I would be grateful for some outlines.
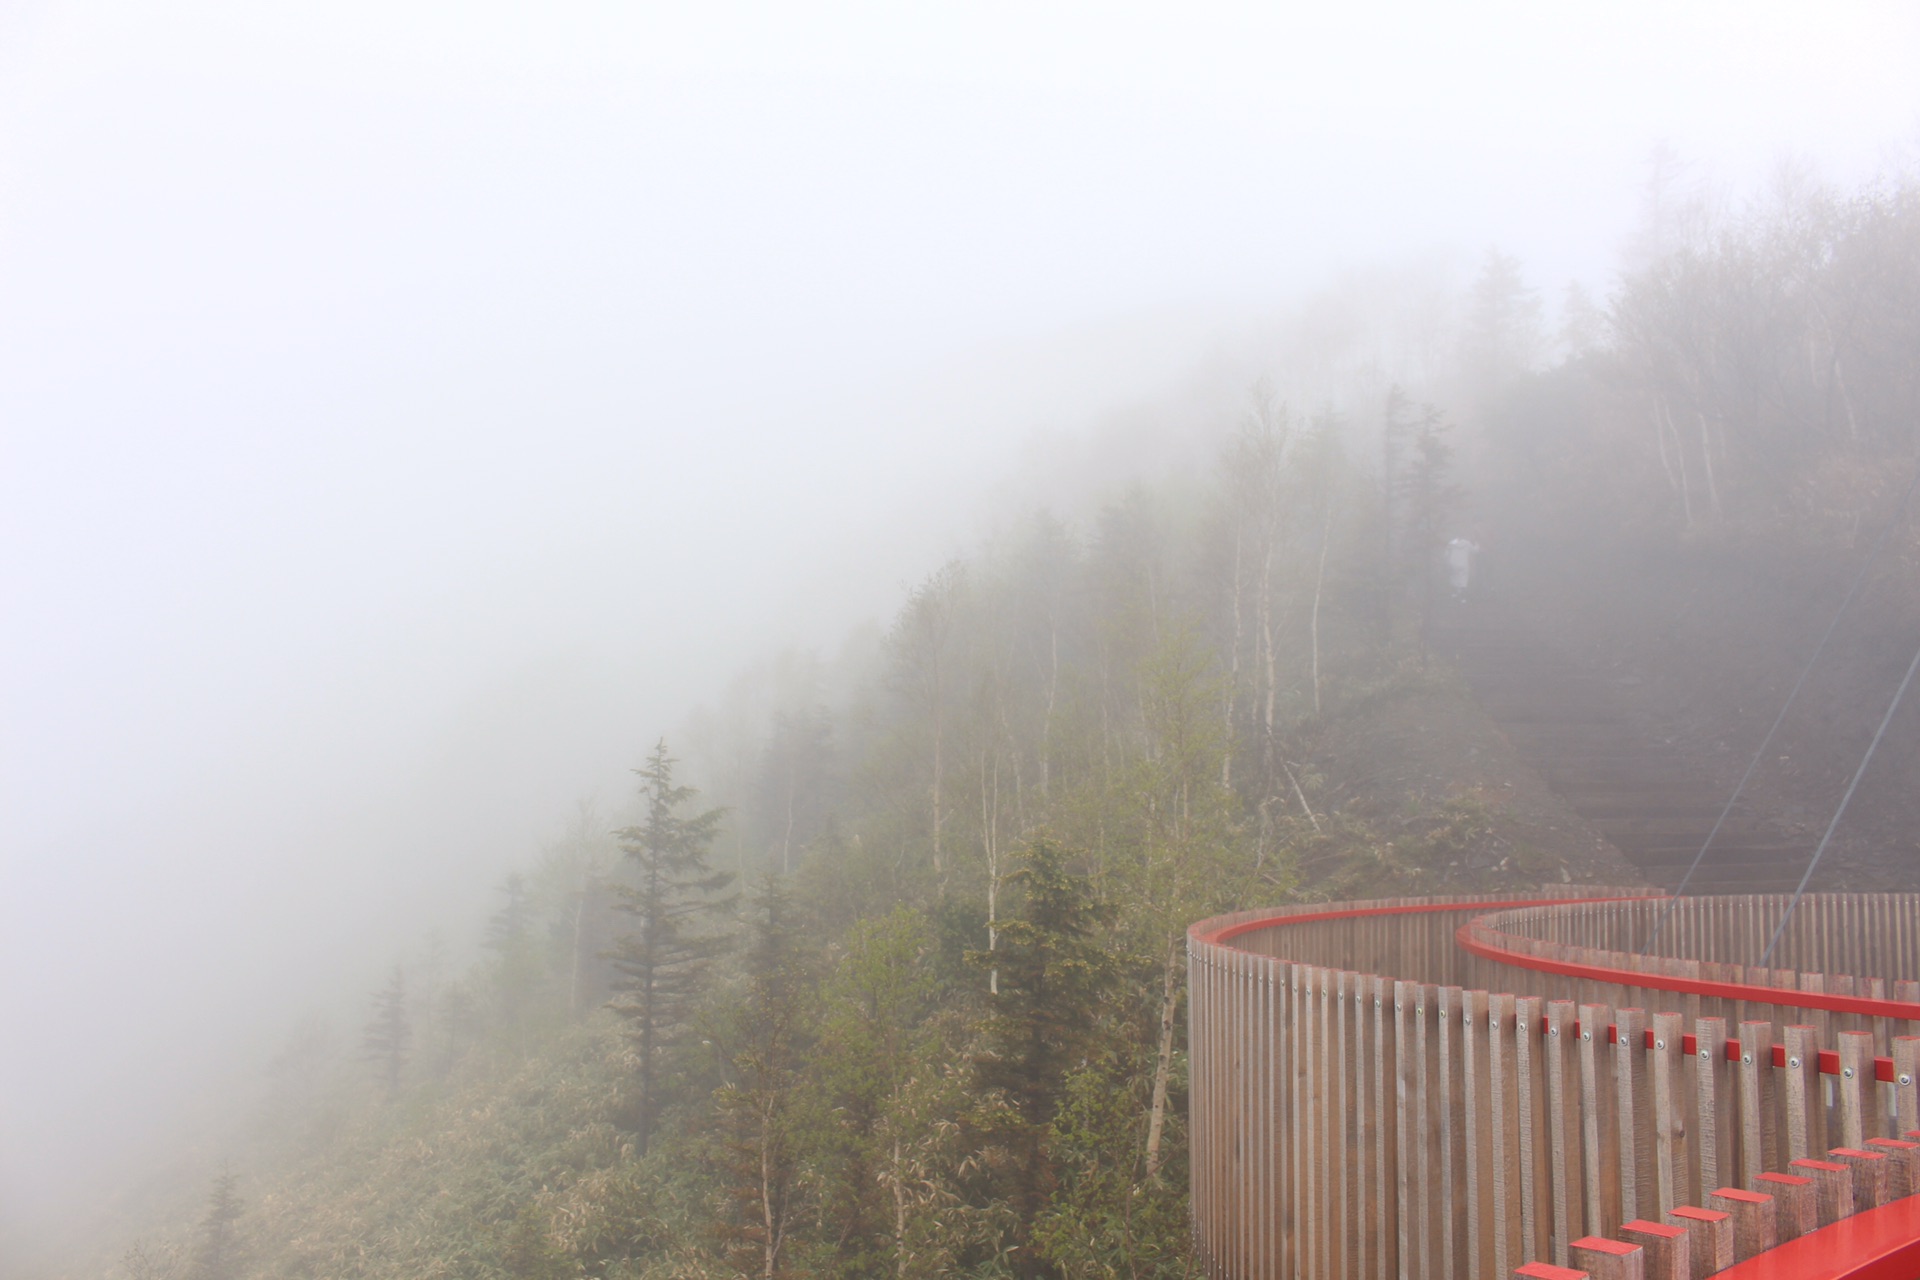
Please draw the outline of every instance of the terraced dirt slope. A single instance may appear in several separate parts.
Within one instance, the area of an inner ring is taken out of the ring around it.
[[[1663,734],[1658,724],[1635,707],[1634,675],[1601,670],[1576,658],[1533,627],[1513,599],[1494,595],[1459,604],[1443,600],[1433,630],[1434,649],[1457,667],[1477,700],[1520,754],[1573,811],[1615,845],[1655,885],[1675,887],[1708,835],[1729,794],[1694,763],[1688,750]],[[1812,846],[1738,806],[1722,827],[1692,884],[1692,893],[1791,891],[1798,881]]]

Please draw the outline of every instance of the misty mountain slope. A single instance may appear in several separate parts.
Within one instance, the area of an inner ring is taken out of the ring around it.
[[[1411,674],[1376,698],[1327,724],[1313,747],[1314,765],[1334,819],[1362,820],[1386,840],[1375,861],[1402,869],[1398,881],[1350,862],[1344,867],[1321,864],[1311,850],[1301,854],[1301,871],[1317,891],[1337,898],[1404,894],[1469,884],[1490,889],[1572,883],[1616,885],[1638,883],[1642,874],[1540,774],[1540,758],[1513,743],[1465,684],[1436,664],[1427,678]]]
[[[799,652],[772,659],[665,741],[635,726],[636,817],[598,821],[506,883],[465,973],[402,956],[358,1036],[297,1037],[275,1061],[276,1098],[232,1150],[245,1213],[219,1191],[197,1220],[187,1207],[122,1269],[138,1280],[346,1277],[1024,1277],[1187,1275],[1183,930],[1198,917],[1259,903],[1630,878],[1622,849],[1669,877],[1862,553],[1860,532],[1891,521],[1896,549],[1753,802],[1759,820],[1800,823],[1846,770],[1920,621],[1920,555],[1893,499],[1910,469],[1920,393],[1898,358],[1920,282],[1875,313],[1888,271],[1826,279],[1846,244],[1757,271],[1744,226],[1630,273],[1611,309],[1613,328],[1549,368],[1512,337],[1530,312],[1513,262],[1490,254],[1461,343],[1460,419],[1376,381],[1354,391],[1351,411],[1293,412],[1268,385],[1174,477],[1109,491],[1082,520],[1033,509],[903,591],[889,623],[860,632],[831,660]],[[1863,831],[1915,831],[1913,717],[1892,737]],[[1920,199],[1828,209],[1842,241],[1860,226],[1920,244]],[[1488,547],[1486,579],[1463,607],[1440,599],[1444,547],[1463,531]],[[1826,331],[1806,280],[1863,294],[1857,331]],[[1767,287],[1789,318],[1756,337],[1737,298]],[[1635,335],[1648,310],[1711,339],[1688,346]],[[1823,393],[1844,356],[1858,420]],[[1735,852],[1779,852],[1743,814]],[[1704,263],[1742,283],[1691,279]]]
[[[1920,701],[1891,702],[1920,640],[1920,513],[1915,500],[1920,389],[1912,354],[1920,345],[1920,184],[1900,176],[1854,193],[1786,183],[1737,213],[1705,207],[1648,222],[1597,332],[1558,364],[1483,386],[1473,416],[1473,492],[1455,522],[1484,548],[1485,592],[1458,614],[1451,641],[1494,715],[1541,757],[1559,787],[1662,883],[1692,856],[1752,761],[1757,763],[1739,809],[1708,858],[1709,884],[1733,890],[1797,883],[1884,719],[1886,732],[1815,876],[1816,888],[1920,888]],[[1484,295],[1490,317],[1514,316],[1512,291]]]
[[[1620,863],[1518,768],[1478,712],[1409,647],[1406,554],[1380,535],[1391,516],[1329,419],[1305,423],[1260,396],[1201,478],[1123,492],[1080,528],[1037,514],[912,588],[883,637],[851,644],[834,664],[794,657],[701,719],[685,765],[658,747],[641,776],[645,816],[608,839],[591,831],[505,884],[477,963],[456,979],[409,959],[378,994],[363,1035],[291,1043],[277,1100],[238,1155],[246,1277],[868,1275],[1187,1273],[1183,930],[1216,910],[1308,898],[1622,877]],[[675,970],[675,1016],[644,1024],[637,993],[642,869],[658,830],[689,888],[669,911],[698,924],[702,962]],[[190,1259],[206,1237],[186,1211],[150,1240],[151,1256]],[[611,990],[629,1017],[594,1010],[581,993]],[[653,1101],[639,1099],[650,1033]],[[714,869],[740,873],[725,892],[711,890]]]
[[[1719,818],[1727,794],[1675,741],[1630,708],[1619,689],[1640,677],[1601,672],[1585,667],[1530,627],[1524,609],[1501,593],[1481,594],[1447,609],[1435,638],[1462,673],[1485,712],[1567,806],[1624,855],[1650,883],[1669,889],[1678,885]],[[1786,833],[1756,818],[1748,805],[1730,814],[1691,883],[1692,892],[1790,892],[1798,882],[1807,851]]]

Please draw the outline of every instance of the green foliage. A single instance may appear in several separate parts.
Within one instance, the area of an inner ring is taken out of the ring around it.
[[[1000,924],[997,949],[972,955],[972,962],[996,975],[996,993],[989,998],[973,1063],[979,1088],[1006,1100],[1006,1108],[997,1116],[991,1137],[1007,1153],[999,1181],[1019,1224],[1033,1224],[1057,1188],[1060,1174],[1047,1140],[1074,1065],[1101,1050],[1104,1011],[1118,975],[1101,929],[1109,914],[1094,901],[1087,880],[1070,872],[1068,852],[1042,832],[1024,843],[1006,880],[1017,896],[1013,913]],[[1038,1257],[1029,1249],[1021,1251],[1015,1269],[1021,1274],[1041,1274]]]
[[[1148,1077],[1111,1053],[1083,1064],[1068,1075],[1063,1103],[1050,1128],[1049,1147],[1060,1170],[1060,1189],[1039,1217],[1033,1233],[1036,1248],[1067,1277],[1169,1277],[1189,1273],[1185,1160],[1170,1162],[1149,1175],[1144,1153],[1148,1114],[1141,1086]]]
[[[788,1274],[795,1226],[807,1188],[803,1183],[797,1129],[799,1097],[811,1011],[810,989],[798,955],[789,894],[780,880],[770,876],[760,884],[755,901],[756,928],[747,960],[747,988],[725,1050],[732,1072],[713,1097],[720,1139],[715,1158],[724,1199],[716,1230],[728,1262],[745,1273],[771,1279]]]
[[[1401,875],[1391,844],[1351,815],[1328,811],[1313,736],[1411,670],[1364,617],[1379,601],[1326,583],[1381,579],[1376,521],[1432,499],[1403,483],[1372,509],[1326,414],[1304,435],[1270,395],[1231,445],[1208,492],[1137,489],[1104,511],[1084,538],[1040,515],[972,562],[948,565],[910,594],[894,626],[834,685],[818,661],[794,660],[732,715],[755,729],[703,727],[723,808],[704,807],[661,742],[639,771],[642,816],[614,835],[625,858],[618,869],[586,810],[530,874],[510,877],[468,973],[424,982],[418,1068],[400,1076],[407,1036],[381,1033],[390,1104],[301,1068],[313,1140],[282,1145],[308,1163],[283,1169],[251,1215],[261,1277],[695,1277],[1163,1276],[1187,1269],[1183,929],[1194,919],[1328,875]],[[731,878],[710,864],[723,835],[740,867],[763,869],[735,947]],[[1439,455],[1410,435],[1397,475],[1416,476]],[[611,982],[611,1014],[587,1007]]]
[[[662,1056],[679,1045],[702,996],[711,962],[729,945],[726,936],[700,925],[728,906],[721,894],[733,877],[708,867],[708,852],[724,812],[714,808],[688,817],[679,812],[698,792],[674,781],[674,762],[663,739],[639,771],[647,813],[641,824],[620,831],[621,846],[632,865],[636,883],[622,887],[622,909],[632,917],[632,928],[616,946],[613,961],[622,978],[615,1007],[630,1023],[638,1057],[637,1113],[634,1125],[640,1151],[645,1154],[661,1110]]]
[[[800,1251],[812,1268],[836,1274],[889,1273],[908,1249],[896,1220],[895,1190],[885,1177],[900,1164],[899,1138],[916,1073],[943,1056],[938,1029],[926,1025],[936,994],[927,924],[919,912],[900,907],[886,916],[858,923],[845,935],[836,963],[820,989],[815,1039],[797,1104],[797,1136],[816,1221]]]

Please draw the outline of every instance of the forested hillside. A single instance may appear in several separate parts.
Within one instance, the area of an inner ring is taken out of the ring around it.
[[[154,1277],[1163,1276],[1187,1274],[1183,929],[1196,918],[1246,904],[1571,880],[1616,883],[1631,870],[1569,817],[1482,721],[1428,641],[1449,600],[1439,552],[1466,531],[1486,544],[1491,583],[1540,603],[1544,626],[1639,635],[1624,563],[1781,565],[1779,597],[1857,557],[1898,511],[1920,441],[1920,190],[1903,186],[1849,197],[1809,190],[1736,218],[1652,221],[1616,292],[1601,304],[1570,303],[1555,334],[1513,262],[1492,254],[1461,306],[1449,371],[1426,388],[1371,387],[1332,405],[1288,405],[1287,388],[1262,386],[1188,480],[1142,480],[1080,524],[1037,511],[913,587],[883,632],[854,634],[838,655],[782,657],[663,740],[636,725],[635,799],[620,817],[586,810],[501,893],[477,964],[457,974],[429,951],[405,958],[369,1001],[365,1027],[299,1030],[271,1066],[272,1093],[198,1219],[150,1236],[123,1260],[127,1275]],[[1906,524],[1878,575],[1873,616],[1893,632],[1914,618],[1915,540]],[[1718,692],[1715,712],[1736,729],[1778,704]]]

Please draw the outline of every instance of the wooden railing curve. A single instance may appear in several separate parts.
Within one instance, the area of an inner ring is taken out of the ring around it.
[[[1216,917],[1189,930],[1192,1193],[1196,1250],[1210,1274],[1292,1280],[1496,1280],[1518,1271],[1547,1280],[1570,1273],[1699,1280],[1803,1237],[1827,1236],[1822,1265],[1845,1263],[1847,1250],[1832,1226],[1920,1190],[1920,1064],[1920,1000],[1911,978],[1864,972],[1867,962],[1901,974],[1908,947],[1920,944],[1920,896],[1812,903],[1827,932],[1809,927],[1791,955],[1849,973],[1744,970],[1729,957],[1780,899],[1689,899],[1675,905],[1656,955],[1633,953],[1668,900],[1640,890],[1560,889],[1529,899],[1488,895],[1308,905]],[[1848,933],[1835,921],[1891,931],[1883,945]],[[1677,948],[1691,942],[1721,958],[1689,960]],[[1776,1264],[1815,1256],[1804,1249],[1775,1254]]]

